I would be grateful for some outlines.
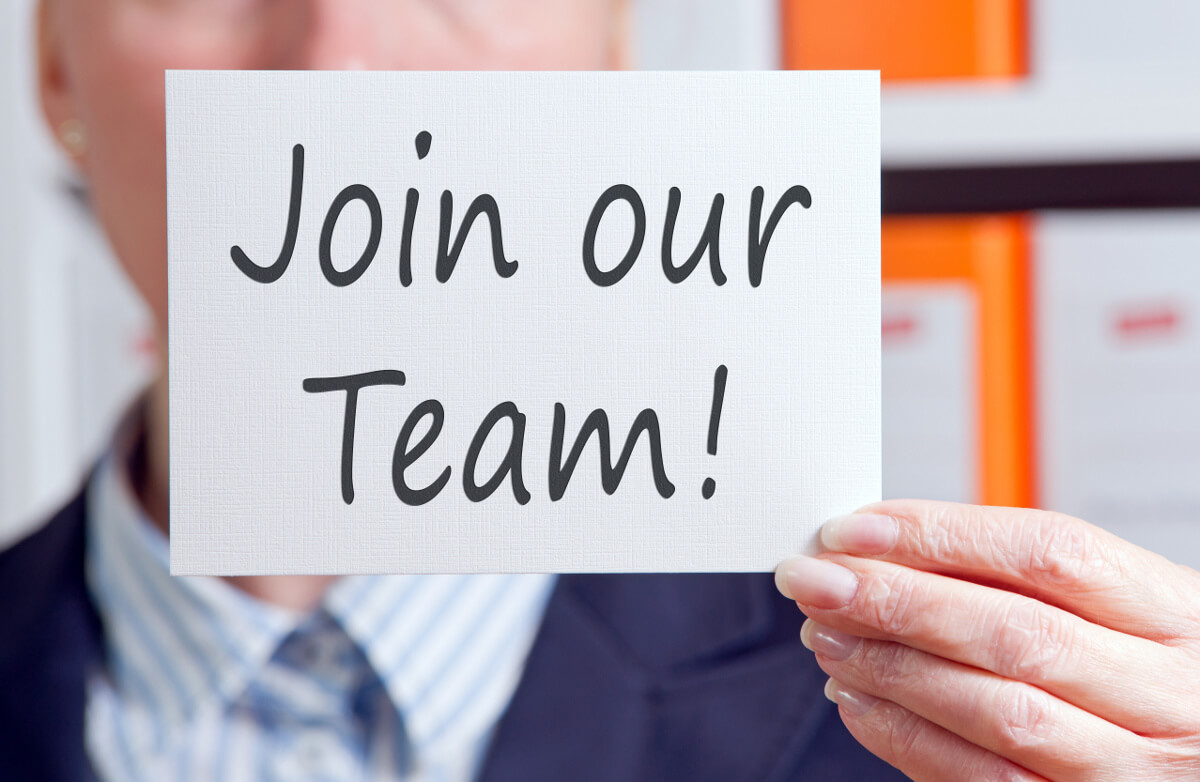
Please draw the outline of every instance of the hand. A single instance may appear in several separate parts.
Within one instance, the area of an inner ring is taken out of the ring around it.
[[[1200,780],[1200,574],[1135,546],[1080,520],[1047,512],[913,501],[879,503],[824,525],[821,539],[831,553],[788,560],[776,572],[777,585],[808,615],[801,637],[831,679],[826,690],[850,732],[869,750],[916,780],[1054,780]]]

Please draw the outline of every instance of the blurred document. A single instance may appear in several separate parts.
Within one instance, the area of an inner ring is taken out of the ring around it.
[[[1041,218],[1037,229],[1038,333],[1043,505],[1077,515],[1144,546],[1191,565],[1200,565],[1200,350],[1200,212],[1182,211],[1152,214],[1052,215]]]
[[[978,369],[979,330],[975,290],[968,283],[933,282],[925,283],[886,283],[883,290],[882,339],[883,436],[884,498],[918,498],[977,503],[979,496]]]

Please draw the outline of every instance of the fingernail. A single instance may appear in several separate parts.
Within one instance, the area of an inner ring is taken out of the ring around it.
[[[896,545],[899,529],[896,519],[890,516],[874,514],[852,514],[834,518],[826,522],[821,529],[821,541],[828,548],[835,551],[870,555],[887,553]]]
[[[801,640],[804,646],[815,653],[820,654],[839,662],[847,660],[855,651],[859,642],[859,638],[855,636],[832,629],[808,619],[801,628]]]
[[[776,585],[780,592],[799,603],[821,609],[832,609],[839,608],[849,603],[857,591],[858,577],[848,569],[830,561],[803,556],[799,556],[782,563],[775,573]]]
[[[860,717],[866,714],[880,700],[874,697],[848,687],[830,678],[825,685],[825,696],[852,716]]]

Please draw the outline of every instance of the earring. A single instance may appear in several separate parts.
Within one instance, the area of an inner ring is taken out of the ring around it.
[[[58,129],[58,135],[63,145],[71,155],[77,157],[81,156],[87,151],[88,141],[86,127],[80,119],[70,119],[63,122]]]

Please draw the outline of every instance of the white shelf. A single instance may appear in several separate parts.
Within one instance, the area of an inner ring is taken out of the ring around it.
[[[1011,163],[1053,163],[1115,160],[1146,160],[1200,157],[1200,103],[1194,84],[1171,86],[1151,82],[1065,90],[1049,85],[1012,85],[887,88],[882,98],[881,156],[885,167],[984,165]]]

